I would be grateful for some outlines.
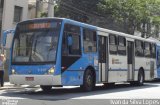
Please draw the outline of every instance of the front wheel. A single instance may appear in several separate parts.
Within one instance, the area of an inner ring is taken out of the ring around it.
[[[95,86],[94,77],[94,75],[92,71],[91,70],[87,70],[84,75],[83,84],[81,87],[84,89],[82,90],[88,91],[92,91]]]
[[[52,87],[53,86],[41,86],[43,85],[40,86],[42,90],[46,92],[51,91]]]

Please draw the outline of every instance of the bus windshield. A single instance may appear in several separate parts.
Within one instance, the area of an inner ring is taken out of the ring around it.
[[[58,40],[60,32],[60,28],[52,28],[34,29],[30,29],[23,31],[20,29],[24,27],[17,27],[17,30],[14,37],[13,44],[12,61],[12,63],[22,63],[27,64],[32,63],[45,63],[54,62],[56,61],[56,57],[58,42]]]

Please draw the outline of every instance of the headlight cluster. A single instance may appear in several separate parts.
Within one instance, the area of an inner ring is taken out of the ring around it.
[[[53,67],[48,70],[48,74],[53,74],[55,70]]]
[[[13,74],[17,74],[16,73],[15,69],[12,69],[11,73]]]
[[[52,74],[56,71],[55,70],[53,67],[49,69],[47,73],[44,74]],[[17,74],[15,69],[12,69],[11,72],[11,74]]]

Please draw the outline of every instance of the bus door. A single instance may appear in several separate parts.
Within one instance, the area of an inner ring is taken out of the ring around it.
[[[156,60],[157,66],[156,67],[157,73],[154,75],[157,75],[157,78],[160,78],[160,45],[157,45],[156,52]]]
[[[134,80],[134,42],[128,41],[127,44],[127,54],[128,68],[128,79],[129,81]]]
[[[108,80],[108,64],[109,66],[108,61],[108,37],[104,36],[99,36],[99,74],[100,78],[99,78],[101,82],[107,82]]]

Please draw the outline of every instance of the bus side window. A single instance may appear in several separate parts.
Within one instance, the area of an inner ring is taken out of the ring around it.
[[[80,41],[81,43],[80,36],[80,27],[68,24],[65,24],[63,37],[62,46],[62,54],[65,55],[81,55],[81,46]]]
[[[125,37],[119,36],[118,39],[118,54],[122,55],[126,55],[126,41]]]
[[[109,37],[109,48],[110,54],[117,54],[117,39],[116,35],[110,34]]]
[[[137,40],[135,42],[135,55],[139,57],[143,57],[144,55],[144,45],[143,41]]]
[[[64,32],[62,42],[62,55],[68,55],[68,51],[67,40],[67,34],[68,33]]]
[[[144,44],[144,56],[146,57],[150,57],[151,55],[151,51],[150,48],[151,50],[150,46],[151,47],[150,43],[146,42]]]
[[[160,66],[160,50],[158,50],[157,55],[157,68],[159,68]]]
[[[91,52],[96,52],[97,50],[97,38],[96,31],[87,29],[84,29],[83,32],[83,41],[84,39],[83,43],[84,47],[84,52],[88,52],[86,53]]]
[[[150,48],[151,52],[151,57],[154,58],[156,57],[156,48],[155,44],[151,44],[151,50]]]

